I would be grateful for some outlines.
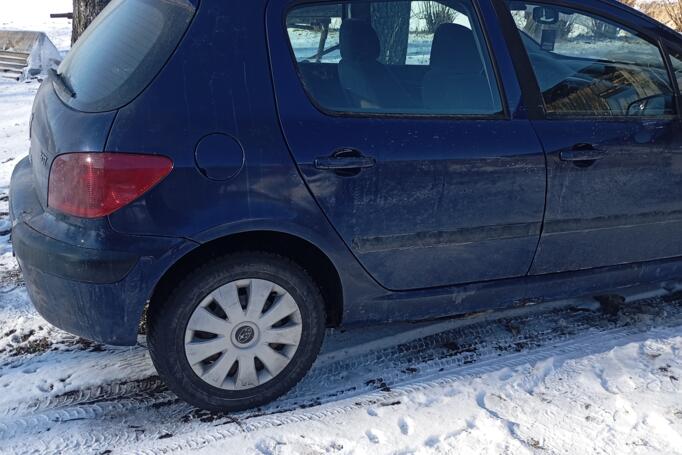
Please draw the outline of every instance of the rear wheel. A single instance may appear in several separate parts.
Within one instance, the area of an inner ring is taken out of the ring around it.
[[[317,356],[323,338],[325,320],[323,298],[317,285],[300,266],[283,257],[266,253],[240,253],[218,259],[195,271],[179,284],[167,301],[150,307],[148,340],[151,357],[162,379],[179,397],[200,408],[217,411],[237,411],[268,403],[288,391],[304,376]]]

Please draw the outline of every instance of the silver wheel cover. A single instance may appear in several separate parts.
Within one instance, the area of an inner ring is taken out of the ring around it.
[[[245,390],[264,384],[278,375],[290,363],[300,343],[302,330],[302,319],[298,305],[288,292],[271,281],[256,279],[248,279],[228,283],[211,292],[196,308],[190,318],[185,333],[185,355],[194,372],[204,381],[215,387],[227,390]]]

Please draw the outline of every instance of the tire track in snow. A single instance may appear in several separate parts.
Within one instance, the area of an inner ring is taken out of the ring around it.
[[[482,326],[486,322],[496,323],[504,318],[505,312],[495,314],[479,316],[474,319],[455,319],[437,323],[398,334],[385,337],[347,349],[343,348],[335,351],[322,353],[303,383],[311,382],[317,386],[320,379],[331,374],[343,374],[350,369],[377,361],[403,360],[408,354],[439,346],[446,345],[453,337],[452,330],[468,331],[461,336],[482,338],[491,336],[493,331]],[[144,395],[152,395],[157,391],[164,391],[165,387],[157,376],[146,378],[101,384],[54,396],[49,396],[43,399],[6,405],[4,409],[0,409],[0,437],[2,433],[2,422],[11,417],[47,411],[52,409],[74,407]],[[519,314],[519,310],[509,312],[512,316],[509,323],[522,324],[530,323],[541,316],[535,315]],[[465,355],[467,350],[474,351],[474,346],[470,343],[460,348]],[[313,389],[314,394],[319,394],[319,390]],[[163,402],[166,398],[161,398],[158,402]],[[134,358],[133,362],[140,361]]]
[[[108,383],[82,389],[55,396],[23,403],[18,403],[0,410],[0,438],[3,433],[3,421],[9,418],[32,414],[47,410],[77,406],[82,404],[121,399],[148,394],[152,397],[155,392],[165,390],[165,386],[157,376],[139,380]]]
[[[65,425],[63,436],[43,441],[46,452],[98,451],[152,440],[157,448],[149,448],[147,453],[163,453],[200,446],[244,432],[309,420],[317,420],[348,412],[363,406],[386,404],[414,391],[439,386],[467,377],[540,360],[550,355],[566,355],[572,352],[583,352],[608,336],[611,341],[647,331],[652,323],[647,318],[666,319],[656,324],[668,326],[682,323],[682,311],[674,305],[657,304],[660,310],[658,316],[646,316],[643,324],[638,316],[608,322],[601,313],[566,310],[474,323],[386,348],[325,362],[315,368],[293,392],[256,414],[247,412],[230,417],[210,419],[203,424],[198,418],[182,422],[190,407],[175,403],[172,393],[162,392],[137,398],[77,405],[20,417],[0,420],[0,439],[12,445],[15,435],[24,440],[32,433],[36,435],[58,425]],[[138,431],[107,431],[85,434],[76,428],[67,428],[71,422],[85,419],[132,420],[137,412],[140,421],[150,418],[145,413],[149,407],[165,403],[168,410],[157,418],[176,440],[159,447],[158,434],[151,432],[141,436]],[[9,449],[17,453],[31,453],[22,442]],[[175,424],[166,424],[169,415],[175,418]]]
[[[205,428],[196,433],[178,437],[179,441],[159,446],[158,441],[143,449],[134,449],[135,453],[150,455],[165,454],[204,447],[213,443],[243,434],[276,427],[309,421],[318,421],[372,406],[389,406],[414,393],[426,391],[453,384],[465,379],[497,371],[502,368],[513,368],[541,361],[551,356],[567,356],[584,353],[608,336],[614,341],[635,341],[634,336],[642,333],[621,328],[602,332],[583,339],[578,343],[569,342],[564,345],[558,345],[539,349],[531,354],[527,353],[514,354],[503,362],[490,358],[470,366],[460,367],[454,366],[396,386],[389,392],[374,392],[358,398],[346,398],[339,402],[321,406],[317,411],[293,411],[285,416],[270,415],[256,418],[240,425],[233,424],[223,429]],[[130,450],[130,447],[123,447],[124,451]]]

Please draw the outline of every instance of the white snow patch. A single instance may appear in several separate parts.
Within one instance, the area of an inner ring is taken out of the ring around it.
[[[305,447],[312,452],[314,446],[335,444],[342,447],[338,453],[410,454],[438,453],[496,454],[501,453],[600,453],[669,454],[682,452],[682,359],[679,354],[682,344],[679,329],[671,329],[640,342],[632,342],[595,354],[568,359],[550,358],[520,367],[500,370],[440,387],[409,394],[398,405],[382,407],[380,414],[359,409],[338,419],[331,418],[324,424],[306,422],[252,433],[239,438],[239,448],[256,447],[273,438],[280,441],[280,450],[272,453],[290,453],[283,448],[294,443],[297,450]],[[218,454],[235,445],[233,439],[200,450],[201,454]]]
[[[50,13],[68,13],[73,11],[73,0],[0,0],[0,29],[13,30],[41,31],[46,33],[59,51],[64,52],[70,50],[72,21],[68,19],[50,19]]]

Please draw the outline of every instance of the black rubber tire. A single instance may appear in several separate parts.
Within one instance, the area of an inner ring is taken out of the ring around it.
[[[261,252],[245,252],[226,256],[212,261],[188,275],[174,290],[166,302],[156,302],[149,309],[148,347],[151,357],[160,377],[168,387],[182,399],[199,408],[219,412],[231,412],[249,409],[269,403],[293,388],[307,373],[319,353],[325,330],[325,314],[323,297],[318,286],[301,266],[282,256]],[[300,344],[290,363],[278,376],[252,389],[236,391],[219,389],[203,381],[195,374],[185,356],[184,343],[186,325],[196,306],[211,292],[221,286],[232,281],[249,278],[270,280],[288,291],[298,304],[301,313],[303,326]]]

